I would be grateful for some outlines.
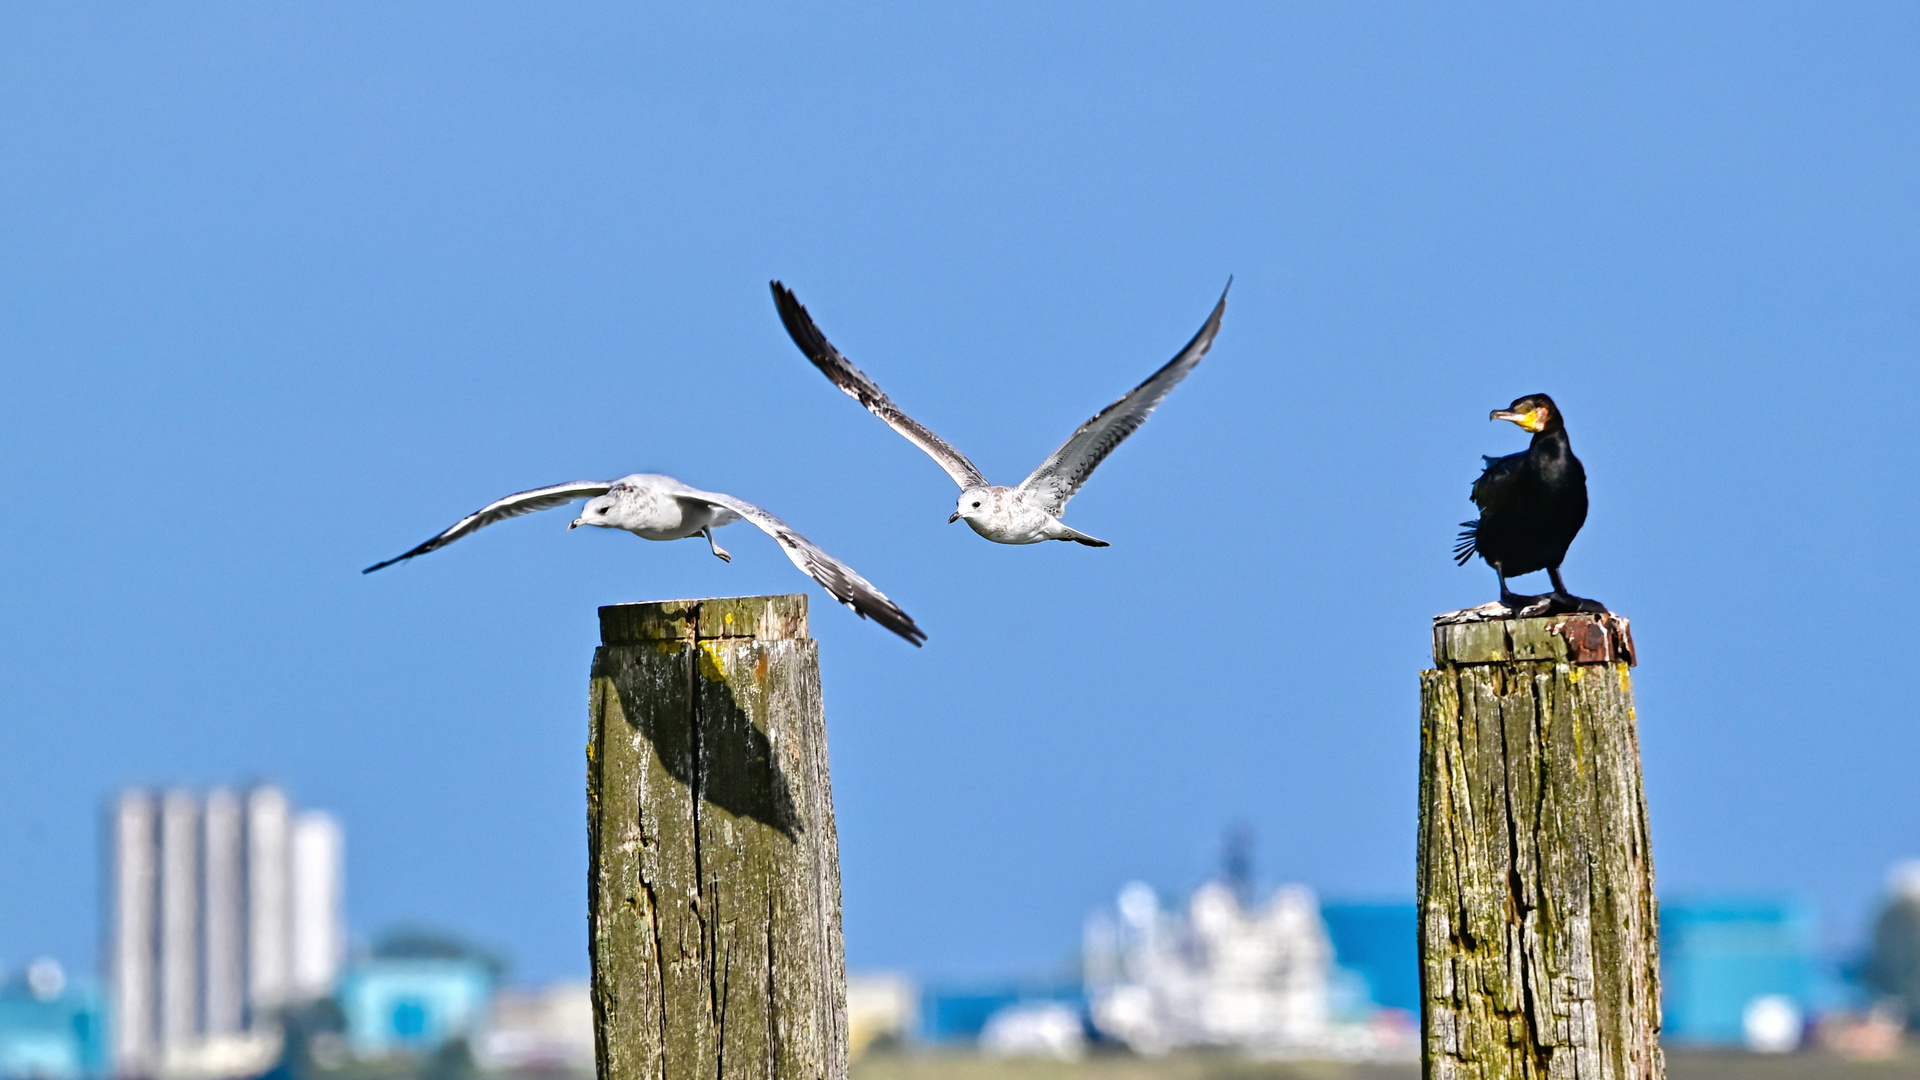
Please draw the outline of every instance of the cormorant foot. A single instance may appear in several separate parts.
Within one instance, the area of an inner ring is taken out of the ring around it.
[[[1553,603],[1553,613],[1610,614],[1610,610],[1602,603],[1596,600],[1578,597],[1564,592],[1556,592],[1549,597]]]
[[[1510,591],[1503,591],[1500,602],[1507,607],[1511,617],[1526,617],[1547,613],[1541,606],[1543,602],[1549,599],[1551,595],[1531,595],[1517,594]]]
[[[1535,597],[1515,597],[1514,599],[1531,602],[1516,610],[1516,617],[1541,617],[1560,614],[1580,613],[1587,614],[1608,614],[1609,610],[1598,601],[1582,598],[1563,592],[1554,592]]]

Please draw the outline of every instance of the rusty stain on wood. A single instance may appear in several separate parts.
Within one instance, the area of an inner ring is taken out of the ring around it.
[[[1418,887],[1424,1077],[1439,1080],[1661,1080],[1657,914],[1629,668],[1634,656],[1627,620],[1614,616],[1565,615],[1531,619],[1437,621],[1434,631],[1435,669],[1423,673]]]
[[[1521,619],[1458,620],[1464,611],[1437,617],[1433,629],[1435,663],[1440,664],[1470,664],[1520,660],[1548,660],[1579,664],[1623,662],[1631,666],[1636,663],[1629,619],[1616,615],[1571,614]]]
[[[599,609],[603,641],[594,658],[587,767],[590,859],[590,940],[599,1080],[723,1080],[776,1077],[782,1080],[843,1080],[848,1069],[838,861],[815,642],[808,637],[804,594],[624,605]]]

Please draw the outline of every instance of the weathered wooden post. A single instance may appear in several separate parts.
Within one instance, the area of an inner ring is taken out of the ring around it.
[[[599,1080],[841,1080],[847,1072],[845,985],[836,830],[832,810],[816,643],[807,636],[805,595],[787,595],[620,605],[600,608],[602,642],[593,663],[588,778],[591,952]]]
[[[1659,1080],[1665,1075],[1660,1032],[1656,906],[1629,667],[1635,662],[1627,620],[1609,614],[1489,619],[1478,609],[1435,619],[1433,669],[1422,674],[1422,743],[1418,890],[1422,979],[1423,1074],[1432,1080]]]

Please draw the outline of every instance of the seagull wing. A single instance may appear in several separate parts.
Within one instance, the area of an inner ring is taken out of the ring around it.
[[[814,579],[836,599],[864,618],[871,618],[917,647],[927,638],[903,610],[851,568],[825,552],[774,515],[755,505],[729,495],[688,489],[673,493],[673,497],[727,510],[750,522],[779,542],[793,564]]]
[[[1144,423],[1156,406],[1184,379],[1206,354],[1220,326],[1226,301],[1225,290],[1203,327],[1179,354],[1126,395],[1087,421],[1016,490],[1025,500],[1057,517],[1102,460]]]
[[[791,291],[778,281],[772,281],[771,287],[780,316],[792,339],[813,364],[837,386],[934,459],[963,489],[988,484],[983,475],[968,458],[940,437],[901,411],[869,377],[855,366],[829,342]]]
[[[441,533],[401,555],[366,568],[362,573],[368,573],[443,547],[480,529],[503,520],[563,505],[576,500],[591,498],[607,493],[614,485],[601,481],[575,481],[516,493],[498,500],[469,515]]]

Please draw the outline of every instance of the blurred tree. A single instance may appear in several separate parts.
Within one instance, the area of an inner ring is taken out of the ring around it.
[[[1904,1009],[1908,1026],[1920,1031],[1920,894],[1909,892],[1895,892],[1888,900],[1875,921],[1870,952],[1862,974],[1863,982],[1870,991],[1886,999],[1897,1001]]]
[[[424,1064],[419,1073],[419,1080],[472,1080],[477,1071],[468,1040],[464,1036],[447,1041]]]
[[[402,925],[388,930],[375,941],[372,952],[377,959],[473,959],[482,963],[496,983],[502,980],[508,968],[505,960],[497,953],[482,947],[455,933],[424,925]]]

